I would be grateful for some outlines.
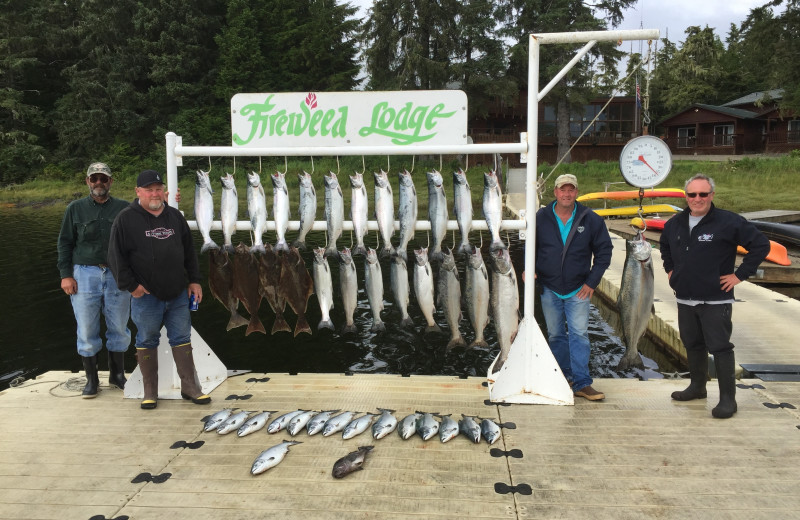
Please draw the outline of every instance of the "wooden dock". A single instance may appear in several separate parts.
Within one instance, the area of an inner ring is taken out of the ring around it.
[[[449,518],[546,519],[776,519],[800,518],[800,383],[742,381],[737,396],[739,411],[731,420],[715,420],[709,415],[719,396],[714,381],[709,383],[709,400],[681,403],[671,401],[668,394],[685,386],[684,380],[603,379],[594,384],[608,395],[601,403],[577,399],[575,406],[492,405],[482,379],[422,376],[315,374],[245,374],[229,378],[212,393],[213,403],[205,408],[185,401],[160,401],[156,411],[141,411],[137,400],[123,400],[121,391],[104,388],[96,399],[84,400],[79,395],[82,384],[79,374],[50,372],[0,394],[0,406],[4,419],[0,425],[0,519],[163,519],[178,520],[278,518],[351,519]],[[437,438],[424,442],[417,436],[405,442],[395,433],[375,442],[368,432],[351,440],[300,433],[283,463],[259,476],[249,474],[252,461],[264,449],[290,437],[286,432],[270,435],[263,430],[246,437],[202,432],[203,417],[224,407],[242,407],[249,410],[344,409],[374,412],[377,407],[396,409],[398,418],[415,410],[493,417],[503,424],[503,436],[495,445],[473,444],[462,435],[443,445]],[[334,461],[361,445],[375,445],[363,470],[338,481],[330,475]]]

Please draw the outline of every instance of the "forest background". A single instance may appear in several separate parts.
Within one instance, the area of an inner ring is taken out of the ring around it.
[[[130,179],[142,169],[164,163],[164,134],[170,130],[183,137],[184,144],[223,145],[230,143],[229,99],[238,92],[279,92],[440,89],[458,88],[467,92],[471,119],[483,117],[494,100],[508,101],[527,86],[528,33],[614,29],[621,21],[622,11],[637,0],[377,0],[363,19],[355,6],[340,0],[168,0],[0,0],[0,187],[33,180],[80,180],[88,162],[100,160],[111,164],[116,178]],[[800,0],[769,0],[722,36],[709,27],[689,26],[680,42],[661,39],[646,64],[640,55],[629,56],[627,73],[634,72],[619,93],[633,96],[636,77],[641,85],[649,80],[650,116],[654,123],[695,103],[719,104],[751,92],[782,88],[785,94],[777,102],[787,117],[800,111]],[[556,105],[559,120],[568,122],[570,111],[593,97],[611,95],[621,83],[617,63],[625,55],[620,46],[610,43],[597,45],[547,98]],[[554,45],[543,50],[541,72],[543,85],[572,57],[574,49]]]

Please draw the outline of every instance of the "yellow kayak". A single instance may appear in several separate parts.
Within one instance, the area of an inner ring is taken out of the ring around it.
[[[640,210],[639,206],[624,206],[626,207],[604,208],[593,209],[599,216],[637,216]],[[683,210],[676,206],[668,204],[653,204],[651,205],[643,205],[641,209],[642,214],[671,213],[677,213]]]
[[[599,200],[634,200],[639,198],[639,190],[626,190],[624,191],[617,191],[595,192],[582,195],[576,198],[577,201]],[[650,189],[644,190],[644,198],[656,198],[660,197],[679,198],[685,198],[685,192],[681,189],[664,188],[660,189]]]

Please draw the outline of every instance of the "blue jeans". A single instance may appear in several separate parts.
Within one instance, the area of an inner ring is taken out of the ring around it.
[[[566,299],[561,299],[545,286],[541,299],[542,308],[548,331],[548,340],[550,348],[563,373],[567,379],[572,381],[572,389],[576,391],[592,384],[593,381],[589,374],[590,343],[588,335],[588,326],[590,306],[590,299],[579,299],[576,295]]]
[[[191,339],[191,319],[189,307],[189,298],[186,291],[182,291],[180,295],[171,301],[163,301],[150,294],[145,294],[139,298],[132,298],[131,305],[131,317],[137,328],[137,332],[135,344],[137,348],[145,348],[150,349],[159,347],[162,326],[166,327],[170,346],[174,347],[190,343]]]
[[[96,355],[102,348],[103,342],[100,336],[100,313],[104,315],[107,328],[106,333],[106,348],[112,352],[125,352],[130,344],[131,334],[128,325],[131,297],[129,292],[119,290],[110,269],[96,266],[76,265],[73,268],[73,277],[77,283],[77,293],[70,296],[73,309],[77,324],[77,350],[80,356],[89,357]]]

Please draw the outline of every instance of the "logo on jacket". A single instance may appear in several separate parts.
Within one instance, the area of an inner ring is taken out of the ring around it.
[[[576,230],[578,233],[582,233],[585,229],[586,228],[582,225],[576,228]]]
[[[162,228],[158,228],[146,231],[146,236],[158,239],[166,239],[175,234],[174,230],[161,227]]]
[[[711,233],[708,233],[698,236],[698,241],[701,242],[711,242],[713,239],[713,234]]]

